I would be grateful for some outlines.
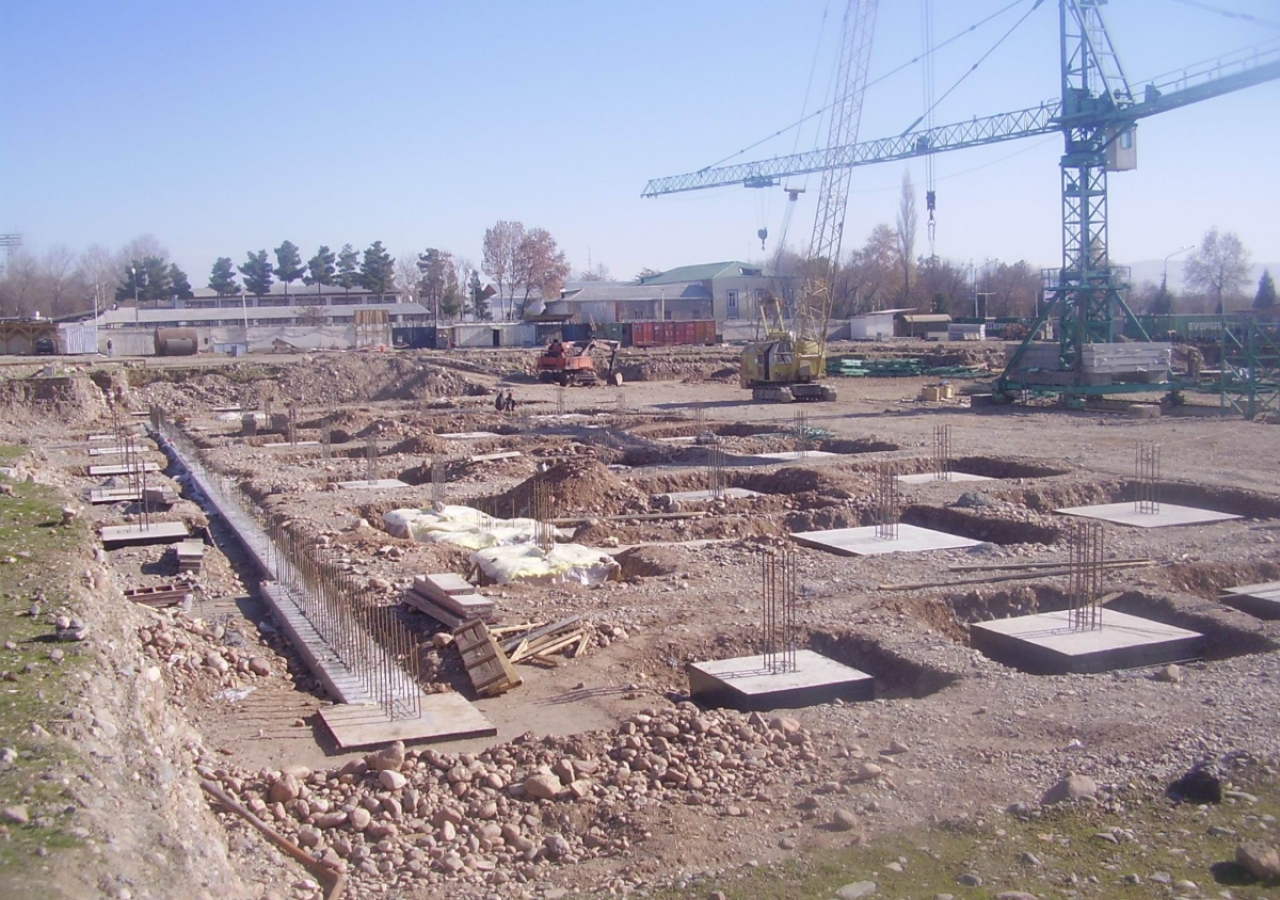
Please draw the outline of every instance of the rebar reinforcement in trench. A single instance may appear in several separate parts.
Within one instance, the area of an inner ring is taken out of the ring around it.
[[[340,703],[377,703],[389,719],[416,718],[421,714],[417,639],[397,617],[395,607],[378,604],[376,596],[334,565],[317,557],[312,547],[293,531],[258,520],[256,504],[227,479],[205,469],[192,442],[157,411],[152,415],[153,435],[170,460],[188,476],[192,496],[212,515],[218,515],[239,540],[264,581],[260,590],[282,631],[329,694]]]

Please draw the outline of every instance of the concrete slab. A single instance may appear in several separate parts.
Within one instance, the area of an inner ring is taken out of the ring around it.
[[[1138,513],[1133,502],[1108,504],[1058,509],[1056,513],[1073,516],[1098,519],[1116,524],[1142,528],[1149,528],[1208,523],[1242,518],[1241,516],[1165,503],[1159,504],[1158,513]]]
[[[975,546],[981,542],[947,533],[905,524],[900,524],[897,539],[883,539],[877,536],[875,526],[795,533],[791,535],[792,539],[805,546],[847,556],[859,556],[901,552],[922,552],[934,550],[965,548]]]
[[[497,729],[482,713],[457,692],[428,694],[420,697],[421,711],[419,716],[391,719],[379,704],[345,704],[322,708],[319,715],[333,735],[339,747],[343,750],[384,745],[396,740],[409,744],[445,741],[497,735]]]
[[[1034,674],[1095,673],[1116,669],[1155,665],[1197,658],[1203,653],[1204,637],[1199,633],[1113,610],[1102,609],[1100,629],[1076,630],[1070,627],[1069,611],[1064,610],[970,624],[970,631],[974,646],[992,659]]]
[[[704,502],[716,499],[710,490],[697,491],[675,492],[657,495],[672,503],[691,502]],[[759,492],[738,488],[725,488],[720,495],[725,499],[747,499],[762,496]]]
[[[1280,581],[1265,583],[1235,586],[1227,589],[1223,597],[1222,602],[1262,619],[1280,619]]]
[[[435,436],[447,440],[471,440],[494,439],[502,437],[498,434],[484,431],[478,431],[474,432],[468,432],[441,434]]]
[[[94,505],[137,501],[141,500],[141,493],[137,490],[126,488],[122,489],[110,489],[90,490],[89,495],[89,502]]]
[[[153,522],[147,525],[139,524],[102,527],[101,532],[102,543],[107,550],[125,546],[141,546],[155,544],[168,544],[186,539],[189,535],[188,528],[184,522]]]
[[[675,436],[673,437],[665,437],[655,438],[656,442],[672,444],[691,444],[696,442],[697,438],[694,436]]]
[[[294,449],[304,447],[316,447],[320,446],[321,442],[317,440],[300,440],[293,443],[287,441],[270,443],[261,445],[264,449]]]
[[[146,462],[139,465],[105,465],[89,466],[87,470],[88,475],[93,477],[106,476],[126,475],[138,472],[157,472],[161,469],[158,464],[151,462]]]
[[[763,655],[688,664],[687,668],[692,699],[696,702],[748,711],[803,707],[835,700],[857,701],[874,699],[874,679],[870,675],[809,650],[799,650],[796,654],[796,670],[772,674],[765,666]]]
[[[752,454],[745,458],[773,461],[796,461],[827,458],[832,458],[842,455],[826,451],[811,450],[807,451],[787,451]]]
[[[962,472],[949,472],[940,477],[935,473],[923,473],[897,476],[897,480],[901,483],[914,485],[932,483],[951,483],[988,481],[995,480],[989,477]]]
[[[337,482],[339,489],[346,490],[390,490],[410,487],[410,485],[398,479],[387,478],[389,479],[361,480]]]
[[[137,452],[143,452],[156,449],[150,442],[138,442],[127,447],[123,446],[114,446],[92,447],[88,448],[87,452],[90,457],[106,456],[111,455],[120,455],[130,451]]]

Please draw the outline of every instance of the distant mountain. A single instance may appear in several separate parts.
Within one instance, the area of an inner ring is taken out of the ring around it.
[[[1132,273],[1132,284],[1136,288],[1148,281],[1158,284],[1161,280],[1164,267],[1164,260],[1130,262]],[[1280,263],[1255,263],[1251,268],[1250,280],[1245,292],[1249,297],[1253,297],[1264,269],[1269,270],[1275,278],[1280,278]],[[1185,256],[1169,260],[1168,267],[1168,287],[1176,293],[1183,291],[1183,264]]]

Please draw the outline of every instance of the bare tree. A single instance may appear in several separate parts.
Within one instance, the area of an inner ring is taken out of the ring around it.
[[[917,231],[916,203],[913,184],[908,170],[903,176],[899,208],[896,226],[896,232],[898,255],[903,278],[902,300],[904,304],[910,297],[914,264],[914,247]]]
[[[113,254],[105,247],[99,244],[93,244],[80,254],[77,264],[80,279],[85,283],[96,308],[104,307],[108,297],[113,295],[119,283],[121,273]]]
[[[30,317],[38,308],[38,291],[39,269],[36,258],[29,251],[19,248],[9,253],[3,279],[0,283],[0,310],[6,314],[21,317]]]
[[[56,244],[49,247],[42,256],[40,276],[51,316],[60,316],[72,311],[71,307],[82,299],[82,292],[76,278],[75,255],[64,245]]]
[[[508,306],[502,317],[508,319],[516,285],[519,281],[521,264],[521,245],[525,237],[525,227],[519,222],[500,220],[485,232],[483,243],[483,271],[493,279],[499,290],[499,308],[501,312],[504,300]]]
[[[516,282],[524,285],[524,291],[516,309],[522,316],[529,301],[532,289],[536,287],[543,298],[548,299],[558,294],[571,271],[564,253],[560,250],[554,238],[543,228],[534,228],[528,232],[520,243],[516,258]]]
[[[1184,265],[1184,278],[1191,287],[1205,292],[1214,301],[1216,313],[1223,313],[1225,299],[1236,299],[1249,279],[1250,255],[1236,234],[1232,232],[1219,233],[1215,226],[1207,232],[1198,248],[1189,256]]]
[[[116,256],[117,265],[121,273],[133,261],[140,261],[150,257],[167,261],[169,254],[167,249],[153,234],[145,233],[132,239],[121,247]]]
[[[420,296],[419,283],[419,273],[417,263],[417,254],[412,252],[403,252],[398,254],[393,265],[393,270],[396,289],[402,302],[417,302]]]

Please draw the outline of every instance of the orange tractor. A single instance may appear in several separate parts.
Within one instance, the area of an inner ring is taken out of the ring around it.
[[[593,351],[608,350],[608,366],[603,376],[605,383],[615,386],[621,386],[624,377],[616,368],[617,353],[620,346],[620,342],[591,339],[585,341],[563,342],[554,339],[541,353],[537,362],[537,373],[540,381],[549,384],[556,383],[562,386],[594,386],[600,382]]]

